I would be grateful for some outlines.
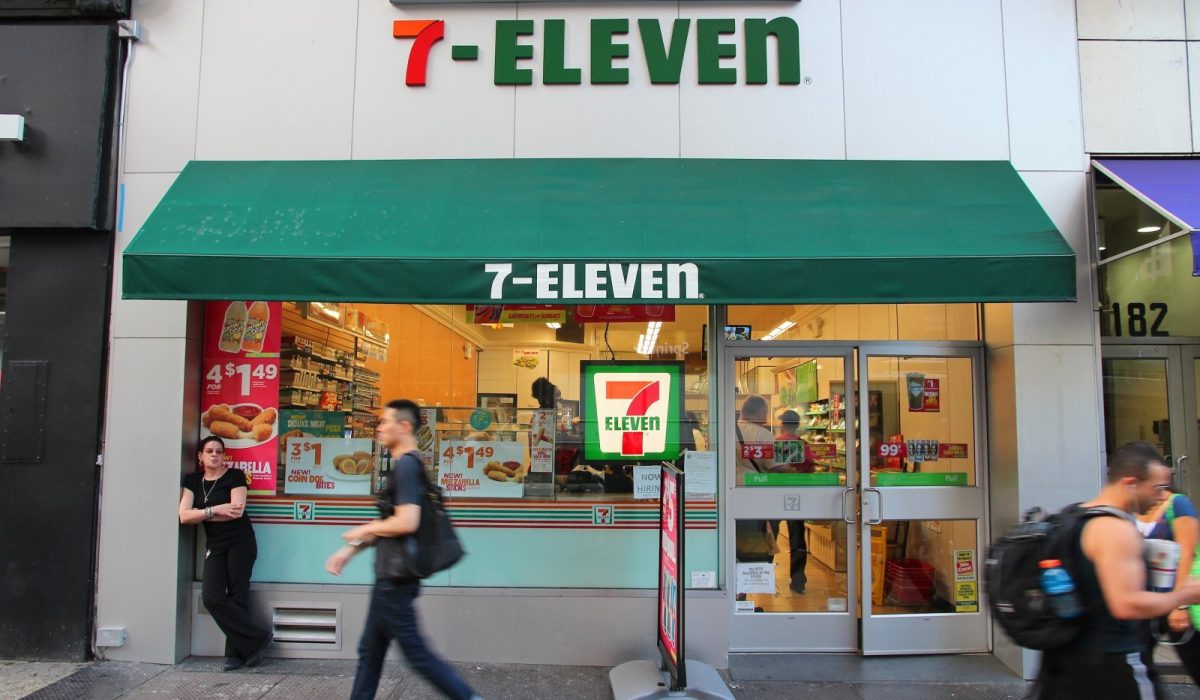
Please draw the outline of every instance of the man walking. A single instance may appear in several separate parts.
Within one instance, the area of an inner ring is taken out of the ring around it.
[[[387,648],[392,640],[397,640],[408,663],[447,697],[456,700],[478,700],[478,696],[454,670],[430,650],[420,632],[414,606],[421,587],[418,579],[395,580],[380,577],[378,569],[367,620],[359,646],[359,658],[351,700],[371,700],[375,697]],[[402,399],[389,402],[380,415],[376,431],[379,443],[389,449],[394,464],[391,494],[395,512],[388,517],[365,524],[342,534],[348,544],[333,554],[326,563],[326,570],[338,576],[352,557],[375,542],[377,538],[402,537],[415,533],[420,525],[425,479],[423,464],[417,455],[416,431],[422,426],[419,406],[411,401]]]
[[[1107,483],[1097,497],[1080,506],[1084,508],[1105,507],[1126,513],[1131,517],[1094,517],[1085,521],[1075,548],[1080,578],[1075,584],[1089,620],[1078,641],[1065,648],[1051,650],[1044,653],[1037,685],[1037,698],[1059,700],[1106,698],[1112,700],[1152,700],[1155,696],[1156,674],[1143,663],[1139,621],[1165,616],[1180,606],[1200,603],[1200,582],[1192,581],[1172,592],[1148,592],[1142,538],[1131,515],[1146,513],[1161,501],[1171,484],[1171,472],[1162,456],[1149,443],[1134,442],[1117,449],[1110,457]]]

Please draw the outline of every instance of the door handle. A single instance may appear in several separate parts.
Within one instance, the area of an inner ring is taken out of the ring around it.
[[[1183,462],[1190,459],[1189,455],[1181,455],[1181,456],[1175,460],[1176,469],[1180,469]]]
[[[856,523],[856,519],[855,516],[856,510],[852,508],[847,508],[847,496],[853,495],[856,490],[854,487],[847,487],[843,489],[842,498],[843,519],[845,523],[852,525]]]
[[[864,495],[863,499],[864,513],[865,521],[867,525],[878,525],[882,523],[882,493],[878,488],[872,487],[867,487],[862,490]],[[867,506],[869,505],[869,499],[866,497],[873,492],[876,497],[876,503],[875,518],[867,518],[865,515]]]

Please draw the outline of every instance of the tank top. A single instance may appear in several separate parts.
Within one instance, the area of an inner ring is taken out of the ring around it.
[[[1088,612],[1089,620],[1086,631],[1081,637],[1079,650],[1092,653],[1130,653],[1140,651],[1142,646],[1139,636],[1139,623],[1135,621],[1119,620],[1112,616],[1103,598],[1099,581],[1093,562],[1082,552],[1081,535],[1075,542],[1075,555],[1080,578],[1078,583],[1081,601]]]

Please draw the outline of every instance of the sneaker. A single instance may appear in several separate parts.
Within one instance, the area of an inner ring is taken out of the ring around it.
[[[263,663],[265,651],[270,647],[273,642],[273,638],[268,640],[247,658],[244,665],[249,668],[255,668]]]
[[[241,668],[245,665],[245,661],[239,657],[235,656],[225,657],[223,670],[227,672],[237,670]]]

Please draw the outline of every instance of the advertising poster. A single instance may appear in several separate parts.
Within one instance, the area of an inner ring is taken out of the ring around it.
[[[279,360],[282,306],[279,302],[222,301],[206,303],[203,354],[201,404],[201,437],[216,435],[224,440],[226,447],[226,463],[245,472],[249,478],[248,491],[254,495],[275,495],[279,415],[278,409],[280,364]]]
[[[451,496],[498,498],[521,498],[524,494],[524,482],[526,474],[525,455],[525,446],[519,442],[507,441],[452,441],[443,442],[438,480],[441,487]]]
[[[466,305],[470,323],[485,325],[508,323],[564,323],[567,318],[567,310],[565,306],[551,305]]]
[[[954,554],[955,576],[955,604],[956,612],[978,612],[978,594],[976,558],[974,549],[955,549]]]
[[[573,317],[576,323],[648,322],[652,321],[671,322],[675,321],[675,307],[671,305],[578,305],[573,307]]]
[[[684,670],[683,628],[684,614],[681,575],[683,552],[683,537],[682,528],[684,520],[682,493],[684,489],[682,472],[673,467],[664,465],[660,470],[660,514],[659,590],[658,617],[659,647],[667,668],[672,673],[672,690],[686,685]]]
[[[316,438],[294,437],[288,439],[285,460],[285,494],[296,495],[364,496],[372,494],[372,482],[375,463],[372,440],[367,438]]]
[[[552,474],[554,470],[555,448],[555,411],[551,409],[538,409],[533,412],[529,443],[530,455],[530,472],[540,474]]]
[[[932,378],[926,378],[924,374],[915,372],[906,374],[906,380],[908,407],[908,412],[940,413],[940,379]]]
[[[420,410],[422,421],[422,426],[417,432],[418,450],[427,473],[432,473],[437,463],[437,408],[422,408]]]

